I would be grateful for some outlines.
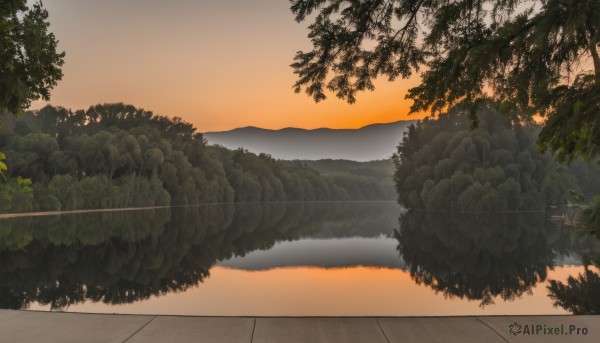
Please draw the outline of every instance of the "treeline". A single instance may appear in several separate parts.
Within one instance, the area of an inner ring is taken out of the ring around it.
[[[5,128],[0,133],[0,150],[6,154],[6,162],[9,167],[6,181],[0,184],[0,212],[21,212],[140,206],[186,205],[203,203],[224,202],[314,201],[323,200],[371,200],[387,198],[372,187],[376,182],[373,178],[333,177],[325,176],[300,163],[283,163],[264,154],[256,155],[243,150],[231,151],[219,146],[208,146],[202,135],[190,124],[180,119],[156,115],[149,111],[118,103],[93,106],[86,110],[71,111],[64,108],[48,106],[38,111],[26,113],[18,117],[8,114],[0,116]]]
[[[400,202],[404,207],[427,210],[491,212],[500,211],[543,210],[550,206],[561,206],[565,204],[572,190],[583,193],[589,197],[600,193],[600,178],[597,165],[575,161],[568,166],[558,165],[551,156],[538,153],[535,142],[539,129],[537,125],[523,123],[497,113],[491,103],[478,112],[479,126],[472,131],[469,117],[456,108],[435,120],[427,119],[411,127],[398,148],[398,153],[394,158],[396,169],[394,178]]]
[[[323,159],[319,160],[301,160],[300,162],[324,175],[340,179],[355,180],[358,187],[366,182],[360,182],[361,179],[373,179],[377,182],[373,187],[368,190],[358,190],[358,192],[374,192],[374,194],[383,194],[386,200],[391,200],[396,198],[396,194],[393,180],[394,168],[394,164],[391,159],[379,160],[364,162],[336,159]]]

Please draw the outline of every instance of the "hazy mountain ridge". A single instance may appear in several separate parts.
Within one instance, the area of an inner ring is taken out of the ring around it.
[[[357,129],[336,129],[322,128],[309,130],[297,128],[285,128],[277,130],[264,129],[251,126],[228,131],[204,133],[204,137],[208,140],[209,144],[217,144],[232,149],[243,148],[255,153],[266,153],[277,159],[296,160],[343,159],[357,161],[366,161],[387,159],[396,151],[396,147],[401,140],[405,131],[413,121],[399,121],[391,123],[373,124]]]

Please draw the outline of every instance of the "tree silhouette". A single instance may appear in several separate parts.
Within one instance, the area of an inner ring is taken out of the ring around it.
[[[51,90],[62,77],[61,68],[65,54],[57,52],[57,41],[53,33],[49,32],[48,13],[43,7],[41,2],[36,3],[30,8],[26,5],[27,0],[5,0],[0,6],[0,59],[0,114],[6,111],[16,113],[28,107],[31,101],[39,99],[49,100]],[[0,177],[8,169],[4,161],[5,155],[0,152]],[[3,125],[0,121],[0,130]]]
[[[580,273],[577,277],[569,276],[566,283],[554,280],[550,280],[550,285],[548,286],[549,296],[554,302],[554,306],[559,306],[577,315],[588,314],[600,315],[600,274],[586,268],[585,273]]]
[[[483,0],[479,1],[463,0],[453,1],[441,0],[361,1],[339,0],[292,0],[291,10],[299,23],[310,17],[309,35],[313,46],[310,51],[298,51],[291,66],[298,76],[294,88],[296,92],[304,91],[318,101],[326,99],[326,89],[351,103],[355,102],[357,92],[374,89],[373,79],[382,75],[392,80],[398,77],[407,78],[422,69],[420,85],[410,89],[405,97],[412,100],[411,112],[431,111],[433,116],[459,104],[477,125],[477,108],[492,98],[503,113],[516,114],[522,122],[530,122],[536,114],[544,119],[537,141],[539,150],[552,152],[559,162],[570,161],[578,157],[588,162],[598,159],[600,151],[600,123],[597,119],[600,107],[600,3],[595,0]],[[583,226],[600,234],[597,219],[600,215],[600,195],[583,215]]]
[[[57,52],[57,41],[53,33],[49,32],[48,13],[43,7],[41,2],[34,3],[32,7],[28,7],[25,0],[5,0],[0,8],[0,57],[0,110],[7,110],[12,113],[16,113],[28,107],[31,101],[39,99],[49,100],[50,91],[62,77],[61,68],[65,54]]]
[[[548,295],[554,302],[554,307],[561,307],[571,312],[576,315],[581,315],[600,314],[600,276],[597,271],[597,267],[600,261],[597,251],[583,251],[582,253],[585,269],[583,273],[579,273],[576,277],[570,275],[565,283],[555,280],[549,280],[549,284],[547,287],[549,293]],[[591,265],[596,266],[596,271],[590,268]],[[590,256],[597,256],[594,260]]]
[[[372,80],[381,75],[393,80],[398,77],[408,77],[422,68],[421,84],[409,90],[407,97],[413,100],[412,112],[431,110],[436,113],[458,104],[470,109],[471,117],[476,120],[475,109],[484,100],[490,97],[498,101],[505,110],[516,109],[523,120],[529,120],[533,114],[540,114],[547,118],[539,139],[540,147],[555,153],[560,160],[579,156],[587,160],[598,153],[600,126],[595,119],[600,108],[600,5],[596,0],[568,1],[553,0],[545,1],[506,0],[458,1],[433,0],[371,1],[361,2],[345,0],[293,0],[291,8],[297,21],[314,20],[309,27],[313,48],[307,52],[298,52],[292,65],[298,77],[294,88],[298,92],[304,90],[317,101],[325,99],[325,88],[352,103],[357,92],[375,89]]]

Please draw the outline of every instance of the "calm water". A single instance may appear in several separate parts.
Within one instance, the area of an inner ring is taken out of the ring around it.
[[[515,314],[541,314],[568,313],[565,309],[553,306],[548,280],[564,281],[585,272],[595,274],[598,270],[581,262],[599,254],[600,246],[594,239],[576,234],[551,223],[545,214],[516,214],[487,216],[404,213],[396,203],[295,203],[277,204],[211,205],[195,207],[79,214],[28,218],[0,219],[0,308],[18,308],[90,312],[211,315],[428,315]]]

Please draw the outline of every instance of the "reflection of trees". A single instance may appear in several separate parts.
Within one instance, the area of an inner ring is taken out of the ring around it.
[[[578,315],[583,314],[600,314],[600,275],[593,271],[586,268],[585,273],[580,273],[577,277],[569,276],[566,284],[555,280],[550,280],[550,285],[548,286],[549,296],[554,301],[554,305],[562,307],[566,310]]]
[[[324,222],[321,226],[318,231],[310,235],[311,238],[329,238],[352,237],[368,237],[372,238],[382,236],[391,236],[398,223],[398,212],[401,208],[396,202],[374,202],[372,203],[362,203],[356,204],[348,203],[330,204],[331,212],[330,217],[335,219]]]
[[[401,228],[395,233],[399,243],[398,248],[413,279],[419,284],[424,284],[450,297],[466,298],[470,300],[481,300],[481,306],[493,303],[493,298],[499,296],[505,300],[512,300],[531,290],[537,283],[545,280],[547,276],[547,268],[552,267],[558,254],[566,251],[566,232],[548,223],[543,214],[514,214],[481,216],[465,214],[428,214],[420,212],[410,212],[401,218]]]
[[[145,211],[93,213],[56,217],[39,217],[3,220],[0,229],[0,308],[26,308],[32,300],[51,305],[52,309],[60,309],[87,300],[115,304],[127,303],[175,291],[182,291],[199,283],[209,274],[209,270],[217,261],[235,256],[242,256],[253,250],[270,248],[278,241],[296,239],[332,227],[339,229],[345,227],[352,231],[353,224],[366,214],[351,204],[300,203],[296,204],[247,204],[186,207]],[[390,215],[375,212],[386,223]],[[388,206],[383,208],[390,213]]]
[[[570,275],[565,283],[555,280],[549,280],[549,284],[547,288],[549,292],[549,296],[554,302],[554,306],[560,307],[577,315],[592,314],[596,315],[600,314],[600,275],[595,271],[589,268],[590,265],[600,266],[600,256],[597,256],[592,262],[585,252],[584,257],[585,269],[583,273],[579,273],[576,277]],[[588,236],[587,239],[595,239]]]

